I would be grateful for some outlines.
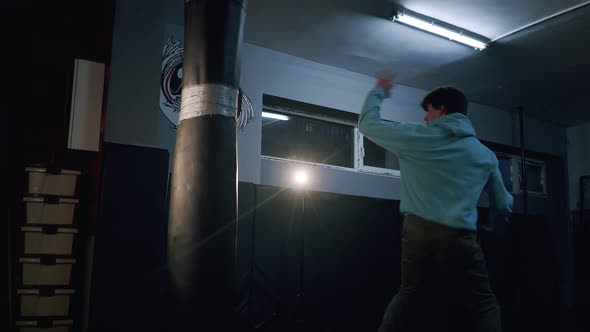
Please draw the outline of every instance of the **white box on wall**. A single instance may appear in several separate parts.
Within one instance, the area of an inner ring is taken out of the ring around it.
[[[74,66],[69,132],[68,143],[68,148],[71,149],[93,151],[99,151],[99,147],[103,94],[105,70],[105,64],[80,59],[76,59]]]

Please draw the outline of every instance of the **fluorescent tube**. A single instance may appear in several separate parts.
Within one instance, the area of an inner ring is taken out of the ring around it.
[[[285,120],[283,121],[289,120],[289,117],[285,115],[273,113],[266,112],[262,112],[262,117],[274,119],[279,120]]]
[[[410,15],[402,12],[395,16],[394,17],[394,21],[397,21],[438,35],[464,44],[475,48],[479,50],[484,50],[487,46],[487,44],[483,42],[457,32],[435,24],[434,22],[430,22]]]

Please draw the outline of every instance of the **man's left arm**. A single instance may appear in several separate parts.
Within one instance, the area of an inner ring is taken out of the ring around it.
[[[396,122],[392,122],[383,120],[380,115],[381,104],[386,97],[386,92],[383,88],[377,87],[370,91],[365,101],[363,108],[359,117],[358,127],[360,132],[377,144],[390,151],[398,153],[402,151],[405,146],[409,143],[409,139],[415,132],[417,125],[413,124],[403,124]]]

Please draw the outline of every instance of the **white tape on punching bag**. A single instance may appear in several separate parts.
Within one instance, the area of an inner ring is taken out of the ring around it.
[[[216,114],[235,118],[237,111],[238,90],[229,86],[217,84],[198,84],[182,89],[181,108],[179,118],[179,123],[186,119],[208,115],[212,115]]]

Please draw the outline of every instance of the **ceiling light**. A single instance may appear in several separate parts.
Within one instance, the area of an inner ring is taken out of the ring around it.
[[[457,28],[456,29],[445,27],[451,25],[441,22],[436,22],[434,19],[428,18],[422,15],[411,13],[406,10],[399,10],[401,11],[396,11],[392,17],[392,20],[423,30],[460,43],[470,46],[478,50],[482,50],[487,47],[487,43],[465,34],[461,29]]]
[[[262,112],[262,117],[274,119],[278,120],[282,120],[284,121],[289,120],[289,117],[285,115],[273,113],[266,112]]]

